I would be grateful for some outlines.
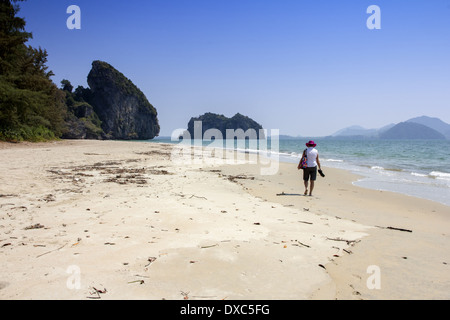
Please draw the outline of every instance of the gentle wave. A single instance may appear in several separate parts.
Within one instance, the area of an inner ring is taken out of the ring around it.
[[[427,177],[430,175],[420,173],[412,172],[411,171],[411,175],[419,177]]]
[[[448,180],[450,180],[450,173],[441,172],[437,171],[434,171],[429,174],[429,176],[430,176],[437,179]]]
[[[373,170],[388,171],[399,172],[403,172],[404,170],[405,169],[393,168],[385,168],[381,166],[371,166],[370,168]]]
[[[341,163],[345,161],[344,160],[334,159],[325,159],[322,161],[329,162],[337,162]]]

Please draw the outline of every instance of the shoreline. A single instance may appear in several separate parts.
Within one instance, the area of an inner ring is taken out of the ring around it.
[[[441,193],[443,193],[441,189],[437,190],[440,196],[436,196],[431,189],[428,190],[426,195],[418,191],[421,183],[416,181],[417,185],[414,184],[410,186],[408,191],[404,189],[403,183],[389,180],[379,180],[383,176],[379,173],[377,174],[375,170],[382,170],[379,172],[394,172],[397,170],[391,169],[387,169],[377,166],[374,167],[365,165],[361,165],[353,163],[349,163],[349,167],[344,167],[334,164],[343,162],[343,160],[335,160],[331,159],[329,164],[326,160],[322,159],[324,166],[340,170],[343,170],[360,177],[352,183],[359,187],[377,191],[393,192],[404,195],[431,201],[439,203],[450,207],[450,203],[447,199],[443,200]],[[301,157],[294,158],[285,152],[279,152],[276,157],[279,162],[297,164]],[[258,150],[234,150],[237,152],[258,154]],[[174,142],[160,141],[155,140],[148,143],[163,143],[178,145]],[[420,175],[416,173],[409,173],[413,175]],[[370,171],[363,171],[368,169],[373,169]],[[399,172],[403,172],[403,170],[399,168]],[[231,149],[223,149],[226,150],[233,150]],[[215,147],[210,147],[214,149]]]
[[[278,174],[270,176],[261,176],[257,164],[222,165],[212,162],[176,166],[170,160],[172,145],[144,143],[83,141],[63,141],[59,142],[27,145],[0,146],[2,161],[0,204],[4,210],[0,217],[0,250],[5,257],[1,267],[0,299],[91,299],[92,288],[107,287],[107,294],[96,293],[103,299],[316,299],[449,299],[448,253],[443,250],[449,244],[447,207],[428,201],[386,192],[379,192],[355,186],[351,182],[356,176],[339,169],[325,168],[326,179],[319,178],[313,197],[303,197],[303,187],[294,164],[279,163]],[[368,266],[380,266],[382,290],[368,290],[366,283]],[[81,289],[73,290],[66,288],[69,266],[79,266],[81,270]],[[389,229],[387,227],[410,229],[412,233]],[[16,157],[17,162],[6,161]]]

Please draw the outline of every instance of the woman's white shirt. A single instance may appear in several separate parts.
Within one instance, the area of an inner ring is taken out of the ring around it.
[[[313,147],[308,147],[307,150],[307,166],[310,168],[316,167],[318,165],[317,163],[318,151]]]

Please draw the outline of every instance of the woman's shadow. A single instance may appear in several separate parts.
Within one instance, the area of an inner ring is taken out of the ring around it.
[[[277,194],[277,196],[303,196],[303,194],[287,193],[284,192]]]

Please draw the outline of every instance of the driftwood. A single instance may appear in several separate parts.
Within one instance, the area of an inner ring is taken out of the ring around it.
[[[100,294],[106,294],[107,292],[106,288],[103,290],[95,289],[97,288],[93,287],[91,288],[95,291],[91,292],[89,292],[90,295],[92,295],[85,298],[92,299],[101,299],[101,298]],[[97,296],[91,296],[95,294]]]
[[[389,227],[375,226],[382,229],[387,229],[392,230],[405,232],[412,233],[413,231],[408,229],[400,228],[393,227]]]
[[[67,244],[64,245],[54,250],[52,250],[37,256],[36,258],[39,258],[45,255],[53,252],[58,251],[65,247]]]
[[[32,225],[25,228],[24,230],[40,229],[45,228],[44,226],[39,223],[38,224]]]
[[[303,243],[297,240],[297,243],[302,246],[309,248],[312,248],[310,246]]]
[[[192,196],[188,199],[192,199],[193,197],[201,199],[208,200],[206,197],[198,196],[194,195],[190,195]]]
[[[202,246],[199,248],[203,249],[210,248],[218,246],[218,244],[216,244],[214,245]]]
[[[412,230],[400,228],[388,227],[386,229],[399,231],[412,233]]]
[[[189,199],[196,198],[201,199],[208,200],[207,198],[202,196],[198,196],[194,194],[190,195]],[[174,195],[184,198],[187,196],[189,196],[181,193],[174,193]]]
[[[148,264],[144,266],[146,267],[150,266],[153,262],[157,260],[157,258],[155,257],[149,257],[147,260]]]
[[[347,245],[351,245],[350,244],[359,242],[361,240],[350,240],[339,238],[327,238],[329,237],[325,238],[328,240],[335,241],[342,241],[347,243]]]
[[[229,175],[227,178],[229,181],[234,182],[239,179],[240,180],[255,180],[255,177],[249,177],[245,175],[239,175],[233,176]]]

